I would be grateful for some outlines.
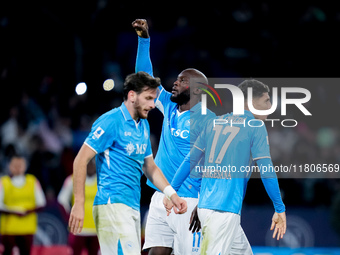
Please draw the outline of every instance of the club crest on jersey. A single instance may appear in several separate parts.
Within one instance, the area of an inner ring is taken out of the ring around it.
[[[101,127],[99,127],[94,131],[93,136],[92,138],[95,139],[99,139],[101,135],[102,136],[105,132]]]

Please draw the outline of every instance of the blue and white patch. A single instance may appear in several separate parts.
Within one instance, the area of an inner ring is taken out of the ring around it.
[[[93,137],[91,138],[95,139],[99,139],[105,132],[101,127],[98,127],[93,134]]]

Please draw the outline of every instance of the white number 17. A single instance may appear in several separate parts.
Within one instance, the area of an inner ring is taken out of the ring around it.
[[[221,163],[222,160],[231,142],[235,137],[241,128],[237,127],[231,126],[226,126],[223,130],[222,134],[225,135],[230,134],[224,143],[216,159],[215,163]],[[213,129],[215,132],[211,149],[209,156],[209,163],[213,163],[216,148],[217,142],[221,133],[223,126],[221,125],[216,125]]]

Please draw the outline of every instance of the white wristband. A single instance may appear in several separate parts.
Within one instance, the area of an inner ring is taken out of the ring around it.
[[[173,186],[169,185],[168,186],[167,185],[163,191],[164,195],[170,200],[170,197],[177,192],[171,187]]]

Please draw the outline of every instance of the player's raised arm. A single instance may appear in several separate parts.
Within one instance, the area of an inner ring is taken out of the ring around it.
[[[150,40],[148,30],[148,25],[146,20],[144,19],[136,19],[132,24],[132,25],[136,32],[139,37],[138,38],[138,44],[137,55],[136,59],[135,72],[142,71],[146,72],[152,76],[153,76],[153,70],[151,61],[150,56]]]

